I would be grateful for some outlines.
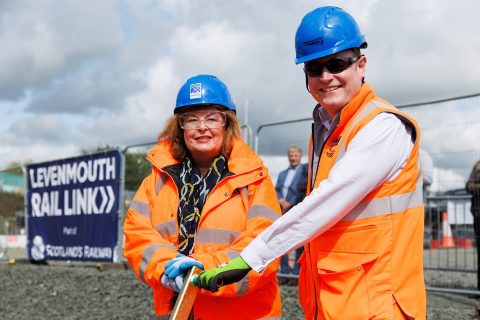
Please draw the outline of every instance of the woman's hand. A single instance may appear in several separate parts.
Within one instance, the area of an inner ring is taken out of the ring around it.
[[[180,291],[183,286],[184,282],[185,274],[181,274],[177,276],[173,279],[168,278],[164,273],[161,278],[161,284],[167,288],[176,292],[180,292]]]
[[[197,266],[199,268],[203,270],[204,268],[202,264],[197,260],[193,258],[186,256],[182,254],[178,254],[175,258],[166,263],[164,275],[171,279],[175,279],[179,275],[184,273],[193,266]]]

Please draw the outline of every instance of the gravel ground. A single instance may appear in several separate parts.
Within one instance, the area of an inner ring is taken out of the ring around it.
[[[151,304],[151,293],[148,287],[138,282],[131,270],[119,269],[110,269],[108,264],[103,270],[98,269],[95,264],[71,264],[51,262],[48,266],[40,265],[33,265],[27,262],[10,265],[5,261],[0,261],[0,319],[5,320],[13,319],[17,320],[26,319],[153,319],[153,308]],[[466,296],[441,293],[428,292],[428,319],[453,320],[477,319],[476,305],[478,300]],[[295,286],[281,286],[285,319],[304,319],[297,301],[297,290]]]

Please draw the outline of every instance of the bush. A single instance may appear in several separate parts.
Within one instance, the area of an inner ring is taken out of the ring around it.
[[[19,194],[0,192],[0,216],[8,218],[15,218],[15,212],[21,210],[19,211],[24,211],[24,196]]]

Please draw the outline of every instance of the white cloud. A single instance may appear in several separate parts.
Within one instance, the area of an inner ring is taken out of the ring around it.
[[[172,114],[178,88],[188,77],[201,73],[214,73],[226,82],[232,93],[241,120],[247,120],[245,106],[248,100],[248,122],[255,131],[260,124],[310,117],[315,103],[305,89],[302,67],[294,64],[294,33],[304,14],[322,4],[305,0],[267,1],[183,1],[165,0],[153,2],[145,0],[86,2],[45,0],[32,2],[22,1],[0,1],[0,112],[1,169],[9,163],[30,157],[35,161],[41,161],[56,154],[72,156],[81,149],[107,144],[126,145],[155,140],[166,118]],[[480,92],[480,64],[476,63],[476,54],[480,49],[480,40],[476,32],[480,27],[476,14],[480,9],[480,2],[472,0],[457,2],[426,0],[414,3],[389,0],[351,1],[336,0],[329,3],[343,7],[357,18],[370,46],[365,52],[368,58],[367,80],[381,97],[400,104]],[[473,109],[466,113],[452,107],[453,112],[424,109],[424,114],[419,121],[432,129],[424,129],[424,141],[440,170],[453,170],[454,175],[465,176],[480,148],[477,141],[480,120]],[[286,146],[294,142],[305,148],[308,139],[309,125],[307,121],[298,127],[286,126],[281,129],[265,128],[261,134],[261,154],[283,154]],[[453,134],[449,130],[448,120],[474,121]],[[461,149],[471,150],[468,157],[455,155]]]
[[[451,170],[447,170],[439,168],[434,168],[433,174],[433,182],[429,189],[431,192],[446,191],[456,189],[461,189],[465,188],[465,178],[456,173]]]
[[[21,97],[27,89],[36,87],[45,88],[56,78],[61,78],[71,71],[79,67],[85,59],[92,58],[113,49],[120,39],[115,23],[114,1],[102,1],[93,8],[80,2],[67,2],[55,5],[52,1],[30,3],[19,1],[1,13],[0,25],[2,32],[0,32],[0,43],[4,44],[0,53],[0,60],[2,64],[2,73],[0,80],[1,96],[10,99]]]

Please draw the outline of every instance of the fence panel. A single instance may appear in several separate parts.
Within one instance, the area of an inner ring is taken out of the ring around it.
[[[474,234],[472,216],[470,212],[470,196],[436,196],[427,198],[425,202],[424,264],[426,284],[435,289],[441,289],[445,291],[453,290],[470,294],[480,294],[477,288],[477,242]]]

